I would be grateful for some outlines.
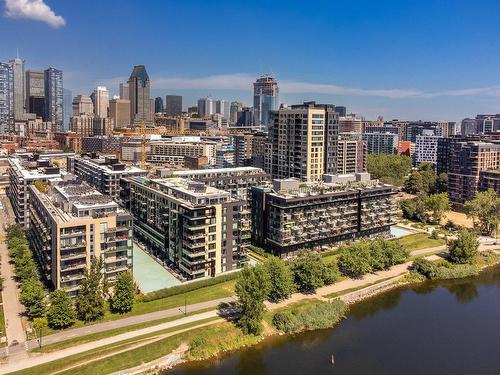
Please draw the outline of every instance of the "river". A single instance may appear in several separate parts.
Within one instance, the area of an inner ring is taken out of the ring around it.
[[[212,374],[223,375],[235,374],[244,375],[277,374],[406,374],[455,374],[500,374],[500,266],[485,271],[478,277],[452,281],[430,282],[411,287],[401,287],[352,306],[346,319],[333,329],[302,333],[294,336],[278,336],[267,339],[258,345],[212,360],[185,364],[165,373],[188,375]],[[332,353],[335,357],[335,365],[330,364]]]

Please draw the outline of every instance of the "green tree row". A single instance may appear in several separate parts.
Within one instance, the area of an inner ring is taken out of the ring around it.
[[[387,269],[394,265],[403,263],[408,259],[409,255],[408,251],[404,249],[400,242],[396,240],[389,240],[378,238],[374,240],[363,240],[355,242],[351,244],[341,246],[339,250],[338,267],[343,274],[353,278],[357,278],[365,274],[375,271]]]
[[[383,154],[369,154],[367,160],[367,169],[368,171],[374,179],[379,179],[385,183],[391,184],[397,186],[403,186],[405,177],[410,173],[412,166],[412,160],[410,157],[406,156]]]
[[[93,259],[90,268],[86,270],[75,303],[65,291],[61,289],[54,291],[49,295],[40,279],[38,271],[26,238],[24,229],[16,224],[7,227],[7,239],[9,254],[14,265],[15,274],[21,285],[21,293],[20,300],[26,308],[26,315],[31,319],[37,319],[39,324],[45,317],[47,323],[51,328],[58,329],[66,328],[74,324],[77,318],[86,322],[97,320],[104,316],[106,304],[107,288],[102,271],[103,265],[102,260]],[[123,313],[130,311],[133,307],[135,292],[135,287],[131,272],[123,272],[118,274],[113,294],[109,298],[109,305],[112,312]]]
[[[400,201],[399,205],[404,218],[425,223],[439,224],[444,214],[451,209],[451,205],[447,192],[442,193],[420,196],[410,199]]]

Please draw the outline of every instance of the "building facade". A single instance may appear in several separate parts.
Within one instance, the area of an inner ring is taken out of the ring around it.
[[[131,123],[130,116],[130,101],[127,99],[111,99],[109,102],[109,116],[112,120],[114,124],[114,129],[119,129],[128,127]]]
[[[78,116],[82,114],[86,115],[91,116],[94,114],[94,105],[90,97],[86,95],[81,95],[81,94],[74,97],[72,103],[72,116]]]
[[[130,209],[134,217],[134,234],[146,246],[147,250],[164,261],[186,279],[195,279],[208,276],[213,276],[242,267],[245,261],[245,253],[240,240],[239,231],[245,227],[247,231],[251,223],[242,221],[239,213],[244,202],[232,199],[230,193],[196,182],[180,179],[157,179],[129,178],[127,180],[130,191]]]
[[[448,178],[448,194],[451,202],[457,205],[463,205],[465,202],[474,198],[480,186],[480,176],[482,172],[496,170],[500,169],[500,143],[494,143],[475,141],[469,142],[454,142],[452,152],[451,163],[449,167]]]
[[[271,111],[277,111],[279,108],[279,89],[278,82],[272,77],[268,75],[260,76],[253,85],[254,89],[254,125],[264,128],[268,127],[272,121],[271,115]]]
[[[437,163],[438,141],[441,137],[429,135],[417,135],[416,138],[416,150],[414,155],[415,163],[418,164],[423,162],[427,162],[432,163],[436,165]]]
[[[153,101],[150,97],[150,80],[144,65],[138,65],[134,67],[128,82],[130,106],[130,117],[131,123],[135,126],[139,126],[144,122],[146,126],[152,126],[153,122]]]
[[[331,176],[331,182],[302,184],[297,179],[273,180],[273,187],[252,187],[252,239],[258,245],[278,256],[284,257],[296,254],[302,248],[322,249],[337,243],[349,241],[359,238],[390,234],[390,225],[395,223],[394,216],[395,211],[392,199],[395,192],[392,186],[379,184],[362,175]]]
[[[12,65],[9,63],[0,62],[0,91],[3,95],[0,95],[0,133],[6,133],[13,131],[15,118],[14,113],[14,71]]]
[[[23,119],[23,115],[26,113],[25,106],[26,101],[25,90],[25,60],[17,58],[9,61],[12,66],[13,70],[14,82],[14,116],[16,120]]]
[[[63,129],[64,110],[63,85],[63,71],[51,67],[44,71],[45,106],[45,120],[54,123],[58,131],[62,131]]]
[[[30,210],[30,221],[28,238],[45,277],[55,289],[64,289],[74,298],[81,286],[85,270],[89,268],[92,258],[101,258],[103,262],[103,270],[106,281],[112,285],[118,273],[132,269],[132,216],[121,208],[109,197],[103,195],[87,184],[75,180],[67,182],[59,182],[53,185],[49,184],[41,188],[30,186],[29,191],[31,199]]]
[[[182,115],[182,96],[178,95],[166,95],[165,106],[165,111],[168,117],[169,116],[178,116]]]

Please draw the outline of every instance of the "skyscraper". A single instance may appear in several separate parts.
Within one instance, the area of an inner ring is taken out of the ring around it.
[[[115,99],[110,100],[109,104],[110,118],[113,119],[115,129],[124,128],[130,125],[130,101],[126,99],[117,99],[113,98]]]
[[[243,103],[235,101],[232,101],[230,105],[230,113],[229,118],[228,120],[231,125],[235,125],[237,123],[238,119],[238,112],[242,110],[243,106]]]
[[[63,126],[62,131],[63,129],[65,131],[69,129],[70,119],[72,115],[72,92],[69,90],[64,88],[63,91]]]
[[[160,97],[156,97],[155,100],[155,113],[162,113],[164,112],[163,99]]]
[[[98,86],[94,91],[94,112],[97,117],[104,118],[108,117],[109,99],[109,93],[106,87],[102,86]]]
[[[129,88],[128,84],[124,83],[120,83],[119,86],[119,93],[120,99],[129,99]]]
[[[14,126],[14,71],[12,66],[10,63],[6,63],[0,62],[0,129],[0,133],[4,133],[8,132],[12,130]]]
[[[279,109],[279,89],[277,81],[272,77],[268,75],[264,75],[258,78],[254,84],[254,120],[256,126],[268,127],[270,123],[270,111],[274,111]]]
[[[147,125],[152,125],[153,117],[152,101],[150,98],[150,81],[144,65],[138,65],[134,67],[128,82],[129,86],[129,93],[131,120],[134,126],[138,126],[143,122]]]
[[[26,86],[25,92],[26,98],[26,112],[35,114],[39,117],[44,118],[45,104],[44,76],[43,72],[34,71],[26,70],[26,76],[25,80]]]
[[[182,114],[182,96],[176,95],[168,95],[166,96],[165,107],[165,111],[168,116],[177,116]]]
[[[229,121],[229,112],[230,112],[229,108],[229,104],[227,101],[223,100],[217,100],[216,103],[215,113],[218,113],[222,115],[222,117],[228,121]]]
[[[44,71],[45,106],[45,121],[49,121],[52,122],[57,130],[63,130],[63,118],[64,114],[63,103],[64,98],[63,89],[63,71],[50,67]]]
[[[210,116],[215,113],[214,102],[212,98],[210,97],[206,97],[198,100],[198,115],[202,117],[205,116]]]
[[[72,116],[77,116],[81,114],[92,115],[94,112],[94,107],[92,102],[89,96],[80,94],[74,97],[72,103]]]
[[[22,119],[25,112],[25,81],[24,60],[17,58],[9,61],[13,68],[14,82],[14,115],[15,119]]]

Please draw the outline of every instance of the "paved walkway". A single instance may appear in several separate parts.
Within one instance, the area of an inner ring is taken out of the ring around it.
[[[12,355],[17,354],[21,354],[21,356],[16,355],[16,358],[27,358],[25,343],[25,335],[22,323],[21,316],[24,310],[22,305],[19,302],[19,296],[20,292],[17,283],[14,278],[13,264],[11,265],[6,243],[2,240],[0,244],[1,268],[1,273],[4,280],[4,287],[2,292],[3,306],[8,344],[8,353]],[[2,196],[2,200],[5,208],[0,215],[0,237],[5,238],[4,224],[9,225],[10,216],[6,210],[9,206],[6,199]],[[12,346],[12,342],[17,342],[17,345]]]
[[[4,374],[43,364],[49,362],[104,346],[120,342],[121,341],[178,326],[211,318],[218,316],[218,312],[214,310],[178,319],[174,321],[164,323],[151,327],[144,328],[139,330],[129,332],[87,343],[42,355],[33,356],[26,360],[22,361],[9,362],[8,364],[0,365],[0,374]],[[179,333],[188,330],[188,329],[184,329],[162,335],[154,340],[146,340],[143,345],[159,339]],[[221,318],[209,323],[211,324],[224,320]]]
[[[219,316],[217,311],[213,310],[145,328],[117,335],[46,354],[34,356],[22,361],[14,361],[10,360],[8,364],[0,366],[0,375],[26,368],[31,367],[83,352],[128,339],[193,322],[200,321],[209,318]],[[335,284],[318,289],[315,294],[306,295],[297,293],[287,300],[277,304],[267,303],[268,310],[273,310],[301,300],[312,298],[321,298],[326,295],[361,287],[406,273],[412,262],[395,266],[388,270],[366,275],[358,279],[346,279]],[[154,313],[158,320],[161,314],[171,313],[175,315],[179,313],[179,308],[127,318],[112,322],[107,322],[88,327],[84,327],[59,334],[65,334],[73,332],[73,337],[80,336],[87,329],[99,326],[103,327],[109,324],[117,324],[113,328],[130,325],[132,320],[139,319],[143,322],[145,317],[151,317]],[[222,302],[228,302],[235,301],[234,297],[188,306],[191,311],[196,311],[196,306],[200,309],[207,308],[211,305],[215,306]],[[441,250],[442,246],[433,248],[418,250],[418,254],[412,253],[414,255],[429,253]],[[498,246],[482,245],[480,250],[498,248]],[[437,255],[430,255],[428,259],[439,259]],[[182,332],[182,330],[169,333],[169,336]],[[53,342],[63,341],[60,335],[58,340]],[[211,324],[222,321],[218,319]],[[43,342],[48,343],[45,337]],[[150,318],[145,321],[155,320]],[[76,333],[79,329],[81,334]]]
[[[181,316],[184,312],[184,307],[182,306],[160,311],[104,322],[77,328],[65,330],[60,332],[43,337],[43,344],[46,345],[57,343],[70,339],[91,334],[128,326],[176,316]],[[187,306],[187,312],[190,313],[211,308],[216,308],[221,303],[226,303],[235,301],[236,297],[229,297],[190,305]],[[32,340],[27,343],[30,349],[38,346],[38,340]]]

